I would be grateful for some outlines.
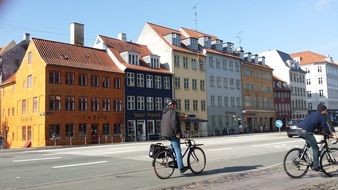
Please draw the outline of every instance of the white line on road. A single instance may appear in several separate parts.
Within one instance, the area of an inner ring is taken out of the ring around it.
[[[294,141],[290,141],[288,142],[280,142],[272,143],[262,144],[252,145],[249,147],[261,147],[270,146],[279,145],[293,143],[293,144],[298,143]]]
[[[220,151],[234,149],[232,148],[219,148],[217,149],[211,149],[206,151]]]
[[[76,164],[66,165],[54,166],[51,168],[55,169],[59,168],[74,167],[87,165],[91,165],[105,163],[109,162],[107,161],[97,161],[99,162],[94,162],[82,163]]]
[[[12,162],[25,162],[34,161],[49,160],[56,159],[60,159],[63,157],[51,157],[47,158],[40,158],[32,159],[18,160],[12,160]]]

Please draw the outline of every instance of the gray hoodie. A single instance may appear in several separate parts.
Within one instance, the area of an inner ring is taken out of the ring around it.
[[[177,135],[177,134],[181,134],[180,124],[178,112],[172,108],[170,107],[163,109],[162,119],[161,126],[161,134],[163,138],[168,139]]]

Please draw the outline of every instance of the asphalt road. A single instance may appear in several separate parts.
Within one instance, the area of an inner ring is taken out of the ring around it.
[[[195,138],[196,142],[205,144],[202,147],[206,154],[207,160],[207,165],[204,172],[200,175],[193,175],[189,170],[186,177],[180,177],[177,170],[169,180],[160,180],[156,176],[151,165],[151,160],[148,156],[149,145],[153,142],[116,144],[52,149],[30,150],[0,151],[0,190],[15,189],[49,189],[47,190],[59,189],[155,189],[192,183],[205,180],[212,179],[226,175],[261,170],[281,163],[286,152],[293,147],[302,147],[304,142],[302,139],[288,138],[285,133],[266,133],[262,134],[255,134],[215,137],[201,138]],[[167,140],[162,143],[168,144]]]

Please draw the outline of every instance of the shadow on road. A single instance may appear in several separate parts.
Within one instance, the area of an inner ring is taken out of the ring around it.
[[[239,172],[253,170],[263,166],[264,165],[255,165],[253,166],[235,166],[227,167],[216,169],[204,171],[199,175],[211,175],[224,173]],[[196,174],[190,174],[190,173],[186,175],[189,176],[191,175],[192,176]]]

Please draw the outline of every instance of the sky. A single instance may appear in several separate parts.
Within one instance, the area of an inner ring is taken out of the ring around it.
[[[226,42],[233,42],[236,47],[242,46],[245,52],[258,53],[274,49],[289,53],[304,51],[312,51],[326,56],[330,56],[337,61],[338,57],[338,0],[94,0],[0,0],[0,48],[12,40],[19,42],[23,39],[24,32],[30,33],[32,37],[64,42],[69,42],[69,27],[72,22],[84,23],[85,31],[85,45],[92,47],[96,38],[99,34],[116,38],[119,32],[126,32],[128,41],[136,42],[145,22],[149,22],[175,29],[182,27],[196,29],[201,32],[216,36]]]

